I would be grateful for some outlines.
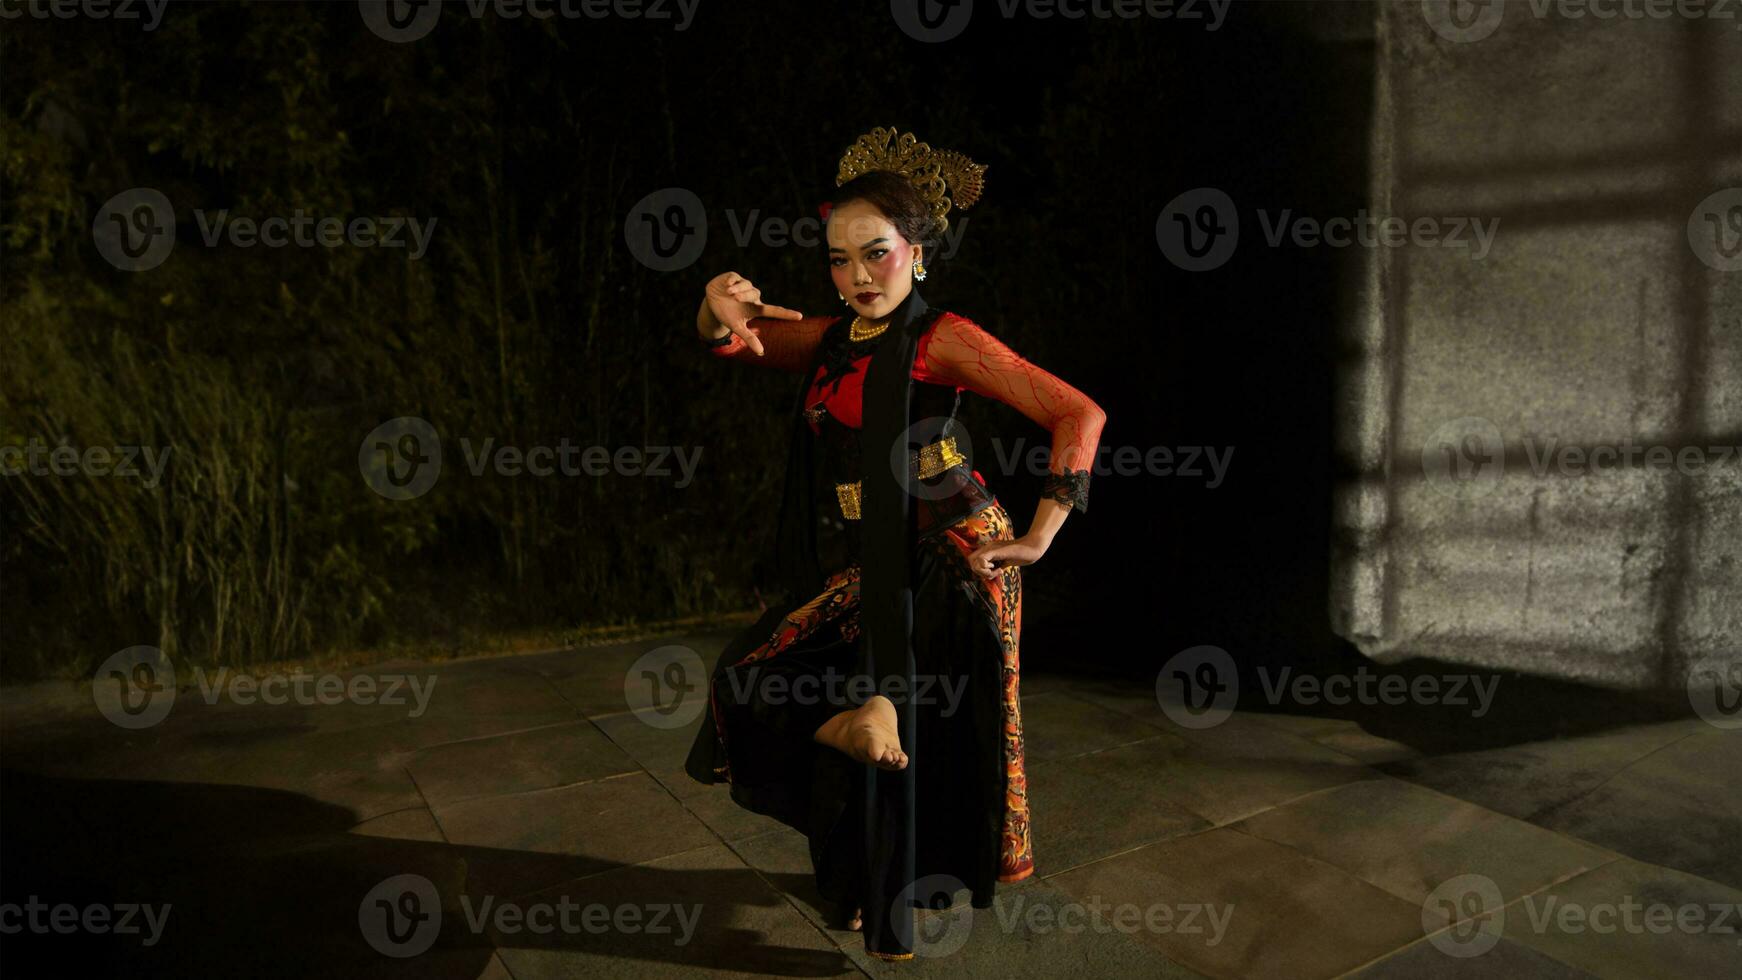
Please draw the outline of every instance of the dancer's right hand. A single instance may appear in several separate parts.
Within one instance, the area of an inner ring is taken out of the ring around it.
[[[725,272],[711,280],[705,289],[705,302],[716,320],[744,340],[751,350],[759,356],[765,352],[762,342],[748,326],[748,320],[757,317],[770,317],[795,320],[803,319],[803,313],[783,307],[762,303],[760,291],[749,280],[734,272]]]

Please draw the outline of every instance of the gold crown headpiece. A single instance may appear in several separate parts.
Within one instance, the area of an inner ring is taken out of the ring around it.
[[[927,202],[938,234],[942,234],[948,227],[947,213],[952,206],[965,210],[978,200],[983,189],[986,165],[977,164],[959,152],[934,149],[910,133],[903,134],[892,128],[877,127],[858,137],[840,159],[836,187],[869,171],[885,170],[897,173],[909,180]]]

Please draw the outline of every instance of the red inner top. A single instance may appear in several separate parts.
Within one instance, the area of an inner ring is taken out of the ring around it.
[[[862,429],[862,402],[863,386],[871,356],[869,350],[865,355],[853,360],[851,372],[836,381],[823,382],[828,370],[827,365],[819,367],[805,399],[805,408],[814,408],[821,405],[842,424],[855,429]],[[918,381],[954,387],[961,391],[962,386],[930,370],[927,363],[927,347],[935,329],[935,325],[920,336],[911,375]],[[820,422],[813,420],[809,423],[814,433],[820,431]]]

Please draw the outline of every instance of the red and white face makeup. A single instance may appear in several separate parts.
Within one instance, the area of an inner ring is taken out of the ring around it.
[[[856,200],[831,210],[826,228],[829,264],[834,285],[853,311],[867,321],[881,321],[890,316],[912,289],[914,262],[923,262],[923,246],[913,245],[900,235],[893,224],[871,202]]]

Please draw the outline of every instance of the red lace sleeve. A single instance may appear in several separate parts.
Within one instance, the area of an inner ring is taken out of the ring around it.
[[[923,349],[927,370],[951,383],[1010,405],[1052,433],[1050,473],[1043,488],[1045,495],[1086,512],[1088,479],[1106,417],[1104,411],[1084,393],[1027,360],[968,319],[948,313],[935,326]]]
[[[726,340],[709,347],[711,353],[718,357],[729,358],[793,372],[802,372],[809,368],[824,332],[838,317],[810,317],[800,320],[758,317],[750,320],[748,326],[763,344],[765,353],[759,357],[738,334],[728,334]]]

